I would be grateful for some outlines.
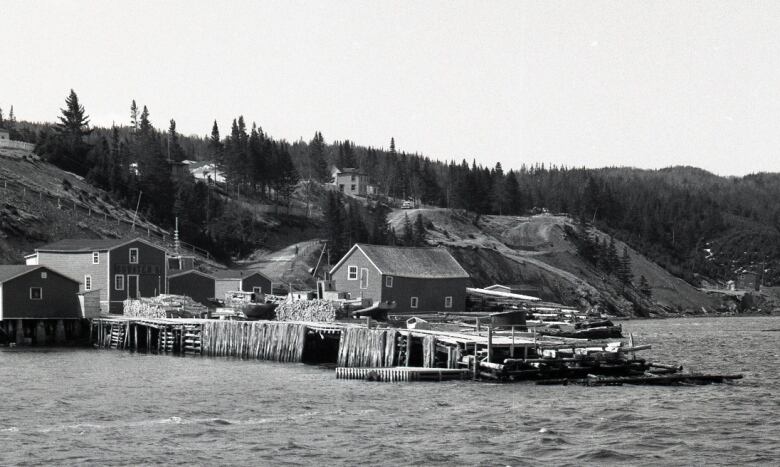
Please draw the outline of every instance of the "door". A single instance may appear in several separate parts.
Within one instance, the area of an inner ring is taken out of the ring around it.
[[[368,287],[368,269],[366,268],[361,268],[360,275],[360,289],[367,289]]]
[[[139,284],[138,275],[127,275],[127,287],[128,299],[137,299],[139,296]]]

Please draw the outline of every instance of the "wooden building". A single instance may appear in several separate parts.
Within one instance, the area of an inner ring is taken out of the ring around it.
[[[450,254],[444,247],[401,247],[355,244],[339,262],[330,271],[331,279],[336,290],[348,293],[351,298],[368,298],[375,302],[396,302],[395,311],[401,312],[426,311],[464,311],[466,304],[466,288],[469,275]]]
[[[226,292],[235,291],[240,291],[253,292],[258,294],[272,293],[272,281],[266,276],[259,271],[239,270],[219,270],[212,273],[215,278],[215,297],[223,301]]]
[[[168,276],[168,294],[185,295],[200,303],[208,306],[212,304],[209,299],[215,298],[216,280],[214,276],[195,270],[187,270],[174,273]]]
[[[738,273],[736,282],[734,287],[738,290],[755,291],[760,290],[760,277],[757,273],[750,271],[742,271]]]
[[[366,196],[368,192],[368,176],[356,168],[346,168],[342,169],[334,168],[332,173],[333,179],[333,183],[337,186],[339,191],[346,194],[362,196]]]
[[[37,248],[34,253],[25,257],[28,265],[46,265],[79,282],[83,291],[99,290],[101,311],[113,313],[122,313],[124,300],[142,297],[153,297],[164,292],[167,281],[167,273],[166,250],[142,238],[129,239],[98,240],[92,239],[66,239]]]
[[[28,265],[0,265],[0,321],[14,319],[82,319],[82,312],[79,300],[79,282],[44,266]]]

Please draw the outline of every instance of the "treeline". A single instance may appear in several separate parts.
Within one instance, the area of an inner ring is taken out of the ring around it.
[[[130,109],[130,124],[128,128],[113,127],[109,130],[90,128],[89,119],[75,92],[71,91],[56,125],[41,128],[36,134],[36,154],[63,169],[85,177],[87,181],[105,190],[126,207],[132,209],[139,208],[149,219],[162,226],[172,228],[177,218],[181,237],[190,243],[210,250],[217,258],[228,260],[233,256],[246,254],[264,239],[265,231],[250,212],[233,203],[212,185],[194,179],[181,163],[188,155],[176,130],[176,122],[171,118],[167,132],[159,132],[152,124],[147,106],[140,109],[133,100]],[[220,142],[220,151],[235,151],[243,145],[241,132]]]
[[[329,246],[331,254],[337,258],[343,256],[354,243],[365,243],[381,245],[422,246],[426,245],[426,228],[423,216],[418,213],[413,220],[406,215],[398,233],[393,226],[388,223],[388,214],[392,211],[387,205],[381,202],[362,203],[353,198],[329,190],[325,198],[323,209],[324,216],[325,236]]]

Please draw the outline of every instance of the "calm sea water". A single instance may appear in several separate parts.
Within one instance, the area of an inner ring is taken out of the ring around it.
[[[462,382],[394,384],[336,380],[333,372],[309,366],[220,359],[146,355],[117,351],[81,349],[28,350],[0,349],[0,464],[99,464],[103,465],[152,464],[331,465],[335,464],[554,465],[612,464],[629,465],[780,464],[780,331],[780,318],[726,318],[626,322],[623,326],[634,334],[638,342],[655,345],[646,355],[666,362],[679,362],[691,370],[746,374],[739,384],[695,387],[560,387]]]

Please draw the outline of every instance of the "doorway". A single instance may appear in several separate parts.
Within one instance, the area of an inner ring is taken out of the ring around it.
[[[128,299],[137,299],[139,296],[139,275],[127,275],[127,289]]]

